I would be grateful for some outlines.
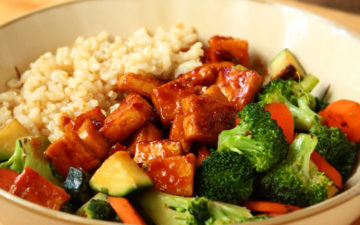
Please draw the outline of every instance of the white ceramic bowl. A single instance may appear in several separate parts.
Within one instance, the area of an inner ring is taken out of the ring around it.
[[[358,36],[324,19],[300,10],[276,4],[271,4],[258,1],[226,0],[107,0],[97,1],[89,0],[70,3],[38,11],[6,24],[0,28],[0,89],[4,89],[6,81],[10,78],[16,76],[15,65],[22,72],[27,68],[30,62],[46,51],[53,50],[60,46],[71,45],[77,36],[82,35],[87,36],[96,34],[101,31],[105,31],[125,37],[131,34],[137,29],[144,26],[151,30],[158,26],[168,27],[179,22],[195,26],[202,40],[206,41],[210,36],[217,34],[238,37],[248,40],[250,44],[250,54],[253,59],[260,57],[267,63],[277,52],[286,47],[291,49],[298,57],[306,69],[319,77],[321,82],[315,91],[319,95],[328,84],[332,84],[330,100],[345,98],[360,101],[360,40]],[[358,169],[356,173],[345,185],[346,191],[329,200],[305,209],[280,217],[254,223],[260,224],[349,224],[360,215],[360,172]],[[0,190],[0,220],[4,225],[27,224],[116,224],[86,219],[65,213],[53,211],[23,200]]]

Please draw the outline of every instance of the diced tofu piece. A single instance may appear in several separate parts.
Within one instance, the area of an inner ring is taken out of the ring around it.
[[[127,151],[127,147],[118,143],[115,144],[110,148],[108,156],[112,155],[113,154],[118,151]]]
[[[265,79],[256,72],[257,71],[252,70],[222,69],[219,74],[216,83],[223,93],[231,103],[235,105],[235,106],[240,112],[246,104],[251,103],[254,99],[256,95],[261,88],[264,80]]]
[[[95,107],[95,108],[87,112],[81,114],[72,120],[69,121],[65,126],[65,131],[73,130],[77,131],[75,130],[79,129],[82,124],[86,119],[90,119],[96,128],[96,129],[100,129],[103,125],[104,119],[105,121],[105,116],[102,112],[100,107]],[[64,117],[65,120],[68,117]]]
[[[213,144],[217,143],[218,136],[221,131],[224,130],[233,128],[235,125],[236,113],[236,109],[228,102],[220,101],[215,98],[208,96],[204,94],[200,96],[193,95],[188,97],[183,100],[182,105],[182,109],[184,117],[184,122],[183,122],[185,138],[186,141],[191,141],[203,143]]]
[[[194,87],[188,84],[180,82],[179,80],[175,80],[167,83],[159,87],[154,89],[151,99],[159,114],[162,122],[164,126],[168,126],[171,121],[175,118],[175,115],[181,111],[181,103],[182,99],[189,96],[195,92]]]
[[[77,133],[82,141],[90,148],[94,151],[93,152],[96,156],[98,158],[101,160],[106,156],[110,147],[110,143],[107,142],[107,141],[100,133],[95,127],[92,122],[91,119],[86,119],[78,130]]]
[[[163,125],[168,126],[170,122],[174,119],[176,114],[181,112],[181,103],[184,98],[196,93],[195,86],[209,86],[213,84],[220,69],[224,67],[231,67],[234,65],[228,61],[224,63],[217,63],[205,64],[202,66],[196,68],[192,71],[181,75],[175,80],[171,81],[156,88],[154,90],[152,94],[151,99],[159,114]]]
[[[206,95],[215,99],[219,101],[228,102],[228,100],[225,96],[221,91],[219,87],[215,85],[213,85],[206,89],[207,90],[203,93]]]
[[[182,147],[182,151],[185,153],[188,153],[191,147],[191,142],[189,142],[185,140],[184,129],[183,125],[184,117],[183,115],[179,113],[180,114],[176,114],[175,118],[172,124],[169,135],[169,139],[173,141],[178,141],[180,142]]]
[[[146,172],[152,179],[155,185],[155,189],[166,193],[183,196],[193,196],[194,190],[194,179],[196,159],[195,154],[190,153],[182,156],[176,156],[164,158],[158,158],[150,160],[148,162],[146,165]]]
[[[134,159],[136,163],[141,164],[145,163],[149,160],[157,158],[162,158],[181,155],[181,147],[180,142],[167,140],[159,140],[155,141],[146,141],[138,142],[136,145],[135,154]]]
[[[123,100],[118,108],[106,117],[104,124],[104,126],[99,130],[104,137],[113,142],[121,142],[127,138],[132,133],[142,126],[144,124],[151,113],[152,109],[151,105],[143,98],[139,94],[131,93]]]
[[[135,152],[135,148],[137,143],[143,141],[155,141],[163,138],[163,132],[151,123],[149,122],[147,122],[131,136],[129,144],[128,151],[131,156],[134,156]]]
[[[157,79],[145,77],[139,74],[131,73],[127,73],[120,76],[116,85],[116,89],[120,91],[125,92],[134,91],[147,98],[150,98],[152,93],[153,89],[161,85],[163,83]]]
[[[26,167],[22,172],[15,180],[14,184],[10,188],[9,192],[24,199],[51,209],[60,210],[61,206],[70,199],[70,195],[66,193],[64,189],[53,184],[44,177],[39,174],[35,171],[28,167]]]
[[[83,142],[74,131],[65,132],[64,136],[53,143],[47,148],[45,152],[46,156],[50,158],[52,163],[59,173],[65,178],[69,169],[71,166],[84,171],[87,172],[95,168],[100,164],[100,160],[93,152],[93,150],[86,146]]]
[[[207,54],[209,62],[232,61],[240,64],[246,67],[249,67],[250,61],[248,51],[248,43],[246,40],[236,39],[229,37],[218,36],[214,36],[208,40],[209,47]]]

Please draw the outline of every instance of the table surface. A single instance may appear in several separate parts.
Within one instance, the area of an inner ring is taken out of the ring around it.
[[[290,0],[261,0],[263,1],[279,3],[295,7],[306,10],[329,19],[347,28],[360,34],[360,15],[345,12],[333,9],[327,8],[298,1]],[[75,0],[6,0],[4,1],[0,1],[0,26],[6,22],[28,13],[32,11],[40,8],[47,7],[65,2],[73,1]],[[360,225],[360,218],[355,221],[350,225]]]

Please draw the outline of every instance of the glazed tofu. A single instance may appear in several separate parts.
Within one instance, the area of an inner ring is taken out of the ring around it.
[[[184,129],[183,125],[184,117],[182,114],[176,114],[175,118],[172,124],[169,135],[169,140],[175,141],[179,141],[181,144],[182,149],[183,153],[188,153],[191,147],[191,142],[189,142],[185,140]]]
[[[264,80],[265,79],[256,72],[257,71],[251,70],[239,70],[234,68],[230,70],[226,69],[222,69],[219,74],[217,78],[216,85],[220,88],[222,92],[227,98],[231,104],[235,105],[238,111],[241,111],[246,104],[251,103],[254,99],[256,95],[261,88]]]
[[[221,91],[219,87],[215,85],[213,85],[211,86],[205,90],[204,94],[210,97],[219,101],[226,102],[228,102],[228,100]]]
[[[75,118],[71,120],[65,125],[65,129],[66,131],[75,130],[75,131],[79,129],[79,128],[86,119],[90,119],[96,128],[99,129],[103,126],[103,123],[105,119],[105,115],[102,112],[100,107],[95,107],[95,108],[91,110],[81,114]]]
[[[128,147],[128,151],[131,156],[134,156],[135,152],[135,148],[137,143],[139,142],[146,141],[155,141],[163,138],[163,132],[151,123],[149,122],[147,122],[131,136]]]
[[[107,141],[100,133],[93,124],[91,120],[90,119],[86,119],[82,124],[80,128],[77,131],[77,133],[80,138],[88,147],[92,149],[94,154],[100,159],[102,160],[108,153],[108,151],[110,147],[110,143],[107,142]]]
[[[119,91],[124,92],[129,92],[134,91],[147,98],[150,98],[152,93],[153,89],[161,85],[163,83],[157,79],[145,77],[139,74],[131,73],[127,73],[120,76],[116,85],[116,89]]]
[[[184,129],[185,141],[196,142],[211,144],[217,144],[218,134],[223,130],[234,128],[235,124],[236,114],[237,110],[227,101],[219,101],[218,99],[204,94],[200,96],[193,95],[188,97],[183,100],[182,105],[182,110],[184,117],[183,125]]]
[[[196,158],[194,154],[190,153],[182,156],[176,156],[164,158],[159,158],[153,159],[148,161],[146,165],[146,173],[150,176],[153,181],[155,185],[155,189],[159,191],[171,194],[183,196],[193,196],[194,190],[194,178],[196,162]]]
[[[107,116],[104,122],[104,126],[100,130],[101,134],[106,138],[112,142],[118,142],[120,143],[128,137],[135,131],[145,124],[148,118],[151,113],[152,109],[151,105],[143,98],[139,94],[131,93],[124,99],[118,108]]]
[[[97,167],[100,163],[100,159],[94,154],[92,149],[85,145],[83,141],[79,137],[75,131],[66,132],[64,136],[53,143],[46,149],[45,153],[48,158],[50,158],[52,163],[59,173],[65,178],[71,166],[84,171],[87,172]]]
[[[207,49],[207,53],[208,61],[210,62],[231,61],[240,64],[246,67],[249,67],[250,61],[248,51],[248,42],[245,40],[237,39],[230,37],[214,36],[208,40],[209,48]]]
[[[181,146],[180,142],[167,140],[163,139],[165,140],[150,141],[146,141],[138,142],[136,145],[135,154],[134,159],[136,163],[141,164],[145,163],[149,160],[157,158],[164,158],[173,156],[177,156],[181,155]]]
[[[156,109],[160,116],[162,122],[164,126],[168,126],[173,119],[174,119],[176,114],[181,112],[181,103],[183,99],[195,93],[196,92],[194,87],[198,85],[208,86],[214,83],[216,79],[217,74],[211,66],[207,65],[203,65],[190,72],[181,75],[175,80],[169,82],[158,87],[154,89],[152,94],[151,99]]]

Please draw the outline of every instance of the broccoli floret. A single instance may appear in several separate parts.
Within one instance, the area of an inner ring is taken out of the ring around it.
[[[201,225],[230,224],[248,221],[254,218],[251,214],[249,210],[243,207],[231,204],[209,200],[204,197],[185,197],[172,195],[155,191],[147,191],[138,197],[141,206],[144,210],[146,214],[150,216],[153,221],[156,225]]]
[[[230,130],[222,131],[219,136],[218,147],[218,151],[231,151],[242,154],[252,162],[258,172],[264,172],[281,161],[285,158],[289,147],[282,130],[272,118],[271,120],[270,113],[266,111],[258,104],[247,104],[240,113],[241,121],[236,127]]]
[[[213,151],[210,156],[204,159],[201,166],[197,169],[197,195],[204,196],[210,199],[215,200],[233,203],[238,203],[242,202],[248,198],[252,192],[253,181],[253,177],[255,169],[251,162],[243,155],[230,151],[221,151],[223,152]]]
[[[332,183],[326,176],[326,175],[318,170],[315,166],[311,166],[311,162],[310,157],[317,144],[317,137],[306,134],[299,134],[290,146],[290,149],[286,160],[271,170],[260,179],[260,191],[263,195],[263,196],[272,201],[302,206],[308,206],[325,200],[328,196],[328,190]]]
[[[115,212],[110,205],[106,200],[91,200],[89,204],[85,209],[84,211],[87,218],[97,219],[104,220],[113,220],[115,216]]]
[[[308,131],[312,125],[323,122],[323,118],[313,111],[316,107],[316,103],[315,99],[309,92],[305,91],[305,88],[299,83],[293,80],[288,80],[286,81],[278,79],[271,82],[265,86],[263,91],[259,95],[259,103],[262,105],[270,104],[274,102],[279,102],[284,104],[287,106],[294,118],[295,126],[296,129],[304,131]]]
[[[344,182],[348,179],[354,170],[355,165],[357,157],[357,152],[355,143],[349,141],[342,131],[338,127],[333,127],[329,128],[325,126],[317,125],[310,128],[310,134],[317,136],[318,142],[316,150],[320,155],[324,157],[326,161],[336,168],[340,173]]]

